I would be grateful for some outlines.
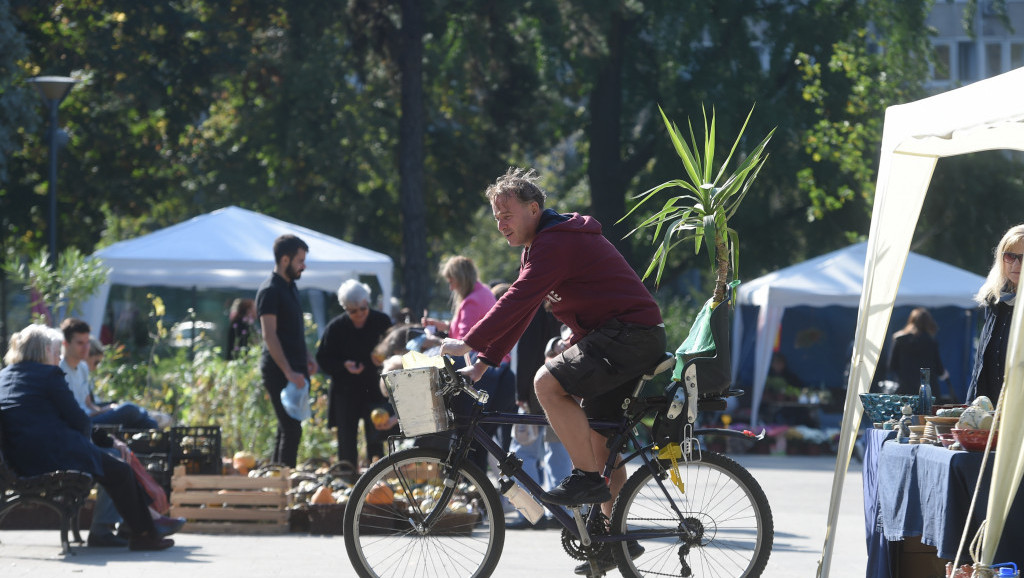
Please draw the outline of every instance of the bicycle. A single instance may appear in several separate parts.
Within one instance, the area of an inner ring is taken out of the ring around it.
[[[598,504],[567,508],[547,506],[562,527],[562,546],[572,558],[590,561],[591,576],[604,575],[595,560],[608,547],[622,576],[689,576],[758,577],[764,570],[775,538],[771,511],[764,493],[749,472],[726,456],[702,449],[697,435],[715,434],[751,438],[754,434],[718,428],[694,428],[697,412],[724,409],[727,393],[700,398],[692,372],[687,372],[685,383],[673,382],[664,395],[639,397],[645,383],[674,364],[671,354],[639,379],[631,397],[624,401],[621,421],[590,420],[591,428],[613,431],[608,446],[614,449],[603,469],[606,476],[616,467],[636,466],[615,500],[609,524]],[[358,574],[364,578],[414,575],[487,578],[495,569],[504,546],[504,513],[497,490],[484,472],[466,458],[472,439],[498,460],[502,493],[518,484],[530,495],[511,501],[529,517],[544,500],[545,490],[521,470],[521,462],[512,451],[507,454],[480,428],[482,424],[548,425],[545,416],[484,411],[488,393],[475,389],[445,358],[445,367],[394,371],[384,376],[406,437],[455,431],[438,447],[417,447],[396,451],[375,463],[356,482],[345,509],[343,531],[347,553]],[[473,401],[468,411],[454,411],[458,395],[468,395]],[[651,432],[651,442],[641,441],[639,427]],[[643,422],[653,416],[653,427]]]

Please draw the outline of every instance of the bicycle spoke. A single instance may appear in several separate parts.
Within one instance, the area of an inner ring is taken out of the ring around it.
[[[349,557],[360,576],[366,578],[426,577],[431,578],[484,578],[492,572],[500,554],[504,536],[504,525],[496,519],[503,514],[496,492],[487,479],[475,466],[463,466],[451,492],[444,491],[445,485],[440,473],[445,454],[428,449],[411,449],[393,454],[383,459],[362,477],[354,488],[346,511],[344,533]],[[443,508],[430,528],[421,527],[435,508]],[[451,498],[443,503],[435,501],[449,494]]]
[[[631,560],[619,549],[614,553],[625,576],[684,576],[688,567],[696,577],[716,577],[759,576],[767,561],[773,540],[771,513],[763,493],[746,470],[723,456],[706,452],[703,460],[678,465],[685,492],[672,483],[661,483],[645,467],[634,473],[626,483],[613,511],[612,528],[615,533],[632,533],[646,550],[637,560]],[[675,537],[643,538],[642,532],[672,532]],[[679,516],[670,506],[670,499],[680,511]]]

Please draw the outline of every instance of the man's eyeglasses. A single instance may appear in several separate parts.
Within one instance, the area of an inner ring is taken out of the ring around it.
[[[1005,251],[1002,254],[1002,259],[1005,264],[1011,265],[1015,262],[1024,262],[1024,254]]]
[[[369,307],[365,305],[358,307],[345,308],[345,311],[350,315],[358,313],[367,311]]]

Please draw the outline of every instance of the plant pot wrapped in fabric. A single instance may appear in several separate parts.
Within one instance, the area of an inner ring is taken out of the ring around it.
[[[671,385],[665,390],[670,407],[656,418],[652,432],[655,442],[662,446],[669,442],[679,442],[684,438],[683,427],[695,422],[697,411],[717,411],[725,408],[725,398],[743,394],[738,390],[730,390],[731,380],[731,356],[729,336],[728,298],[719,304],[709,299],[698,314],[687,337],[675,352],[676,362]]]
[[[677,361],[673,376],[673,381],[684,381],[689,376],[695,380],[699,397],[704,398],[719,396],[728,390],[731,384],[731,356],[729,336],[728,298],[721,303],[715,304],[710,298],[698,314],[687,337],[675,352]]]

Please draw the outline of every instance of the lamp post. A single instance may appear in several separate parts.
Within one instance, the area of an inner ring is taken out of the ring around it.
[[[58,107],[78,80],[63,76],[40,76],[29,79],[46,103],[49,109],[49,178],[48,182],[49,196],[49,250],[51,266],[56,268],[57,252],[56,215],[57,211],[56,182],[58,144],[57,139],[57,132]]]

